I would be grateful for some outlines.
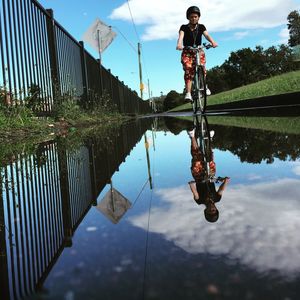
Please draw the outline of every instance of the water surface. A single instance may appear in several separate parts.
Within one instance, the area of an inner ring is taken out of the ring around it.
[[[1,279],[1,299],[193,299],[298,299],[300,291],[300,240],[298,232],[300,224],[300,152],[300,133],[297,129],[298,119],[294,120],[296,125],[283,128],[280,120],[267,130],[248,128],[260,124],[258,120],[250,118],[234,126],[223,125],[225,120],[216,117],[208,119],[210,130],[215,130],[211,145],[213,150],[217,176],[230,176],[230,181],[218,203],[219,217],[216,222],[208,222],[204,215],[205,205],[198,205],[194,200],[188,184],[193,178],[191,172],[191,140],[186,130],[191,130],[193,123],[172,118],[138,121],[129,123],[102,136],[92,134],[73,144],[62,138],[44,143],[32,149],[5,159],[1,168],[2,186],[0,203]]]

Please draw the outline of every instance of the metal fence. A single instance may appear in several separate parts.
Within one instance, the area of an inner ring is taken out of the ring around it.
[[[133,91],[101,65],[99,61],[91,56],[84,48],[84,43],[75,40],[53,17],[53,11],[44,9],[36,0],[0,0],[0,63],[1,67],[0,74],[1,101],[8,105],[21,105],[29,101],[37,111],[47,114],[51,113],[56,103],[68,100],[79,102],[85,108],[91,108],[106,105],[106,99],[111,99],[113,105],[122,113],[147,113],[151,111],[148,101],[144,101]]]
[[[72,246],[72,236],[82,220],[92,206],[97,204],[97,197],[135,145],[141,138],[150,121],[146,121],[142,124],[137,120],[114,130],[110,136],[102,137],[91,137],[75,148],[68,150],[63,140],[51,141],[40,144],[33,154],[24,152],[13,156],[10,161],[0,167],[0,299],[22,299],[40,289],[53,266],[65,247]]]

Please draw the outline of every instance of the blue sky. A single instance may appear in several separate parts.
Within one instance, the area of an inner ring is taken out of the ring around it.
[[[43,7],[53,9],[55,18],[60,24],[78,40],[82,40],[83,35],[95,20],[99,18],[116,32],[117,36],[113,42],[102,54],[103,65],[108,68],[131,88],[139,93],[139,74],[137,53],[131,46],[137,47],[139,39],[142,45],[142,57],[143,81],[145,85],[144,98],[148,98],[147,82],[149,78],[150,88],[153,96],[159,96],[162,91],[164,95],[171,90],[182,92],[184,86],[182,69],[180,61],[180,52],[175,50],[179,26],[188,22],[185,17],[186,9],[192,5],[200,6],[201,14],[200,23],[204,24],[210,34],[220,47],[207,51],[207,67],[210,68],[222,64],[228,57],[232,51],[247,47],[253,48],[257,45],[261,45],[265,49],[273,45],[278,45],[282,43],[287,43],[288,38],[287,23],[287,16],[291,11],[300,9],[300,0],[254,0],[250,1],[232,0],[205,0],[201,1],[173,0],[130,0],[129,3],[125,0],[39,0]],[[94,56],[98,58],[98,54],[87,44],[86,49]],[[134,29],[130,14],[129,8],[130,6],[135,25]]]

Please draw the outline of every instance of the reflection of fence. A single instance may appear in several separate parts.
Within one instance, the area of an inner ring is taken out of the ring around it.
[[[78,101],[85,107],[91,107],[95,104],[102,105],[104,97],[107,93],[120,112],[131,113],[138,113],[150,112],[148,102],[143,101],[121,81],[102,66],[101,68],[98,60],[94,59],[84,48],[83,42],[77,42],[53,17],[52,10],[46,10],[35,0],[0,0],[0,86],[5,95],[0,99],[8,103],[22,104],[29,98],[35,98],[39,103],[40,112],[50,113],[56,101],[64,101],[68,99],[74,99]]]
[[[60,141],[40,144],[34,155],[24,153],[14,157],[10,163],[0,168],[0,299],[19,299],[31,294],[42,285],[65,246],[72,246],[72,235],[92,205],[96,205],[96,200],[98,195],[131,150],[141,138],[146,126],[136,121],[115,130],[112,137],[104,137],[100,140],[92,138],[83,145],[69,152]],[[111,143],[104,143],[104,138]]]

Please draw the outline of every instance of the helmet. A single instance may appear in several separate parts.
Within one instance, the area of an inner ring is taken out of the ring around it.
[[[195,13],[199,15],[200,18],[201,12],[200,14],[200,9],[196,6],[192,6],[188,8],[186,12],[186,18],[189,19],[189,15],[192,13]]]

